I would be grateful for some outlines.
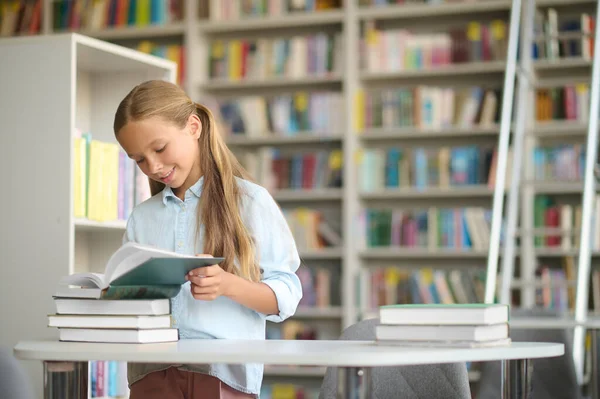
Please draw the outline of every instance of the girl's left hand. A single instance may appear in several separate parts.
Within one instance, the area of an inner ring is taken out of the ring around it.
[[[212,301],[226,293],[228,289],[231,275],[230,273],[226,272],[218,265],[212,265],[191,270],[185,279],[191,282],[191,292],[193,297],[198,300]]]

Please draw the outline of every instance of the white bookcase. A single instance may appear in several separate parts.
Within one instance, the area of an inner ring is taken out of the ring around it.
[[[0,41],[0,88],[0,122],[2,142],[0,165],[6,176],[0,210],[0,253],[2,257],[0,272],[2,287],[0,291],[0,345],[11,348],[21,339],[57,338],[56,329],[47,328],[47,315],[55,311],[51,298],[60,277],[81,270],[102,271],[106,260],[122,241],[125,222],[99,223],[73,218],[73,135],[76,129],[93,132],[93,138],[108,142],[115,142],[112,126],[115,111],[121,99],[137,84],[149,79],[176,80],[176,65],[169,61],[77,34],[60,34],[35,37],[12,38]],[[41,365],[37,362],[27,365],[37,389],[42,387]]]

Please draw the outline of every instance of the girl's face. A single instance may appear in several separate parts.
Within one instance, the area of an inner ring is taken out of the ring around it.
[[[126,124],[117,134],[118,141],[130,158],[134,160],[142,171],[148,177],[171,187],[176,195],[183,199],[186,190],[194,184],[200,177],[198,140],[201,132],[201,122],[197,116],[192,115],[183,129],[158,117],[154,117]]]

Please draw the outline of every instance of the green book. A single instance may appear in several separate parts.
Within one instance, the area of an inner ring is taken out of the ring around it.
[[[180,254],[132,242],[128,242],[119,248],[108,260],[104,273],[95,273],[89,272],[72,274],[61,279],[55,297],[66,297],[108,299],[141,299],[172,298],[178,294],[182,285],[186,282],[185,276],[194,269],[218,264],[225,259],[221,257],[201,257]]]

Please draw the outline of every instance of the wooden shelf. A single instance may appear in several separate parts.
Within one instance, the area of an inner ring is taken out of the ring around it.
[[[548,122],[539,122],[535,125],[533,127],[530,132],[534,136],[540,138],[569,138],[567,137],[585,138],[587,134],[588,128],[587,123],[583,123],[578,121],[550,121]]]
[[[321,308],[316,307],[312,308],[306,307],[298,307],[293,317],[296,318],[324,319],[336,319],[341,318],[343,313],[341,307],[335,307],[331,307]]]
[[[524,182],[527,184],[531,184],[537,194],[583,194],[583,182],[575,181],[531,181],[529,182]]]
[[[343,256],[343,248],[339,247],[332,247],[328,248],[324,248],[309,250],[301,250],[300,255],[301,259],[306,260],[312,260],[341,259]]]
[[[589,60],[579,57],[571,57],[569,58],[543,59],[534,60],[533,65],[536,70],[540,71],[560,69],[574,68],[589,67],[591,68],[592,64],[591,60]]]
[[[491,126],[454,127],[440,129],[423,129],[415,127],[383,128],[366,128],[358,137],[365,142],[371,142],[397,140],[412,140],[435,139],[447,139],[469,137],[477,137],[481,136],[488,137],[497,137],[501,128],[497,125]]]
[[[558,7],[562,6],[567,7],[575,5],[587,5],[585,4],[593,5],[597,4],[595,0],[536,0],[536,7]]]
[[[185,26],[183,22],[174,23],[165,25],[152,25],[141,27],[134,26],[112,27],[106,28],[99,30],[92,30],[88,29],[79,31],[76,33],[104,40],[122,40],[139,39],[162,38],[174,36],[183,36],[185,32]],[[59,34],[63,32],[55,32]]]
[[[126,221],[119,220],[115,221],[99,222],[91,220],[77,218],[74,222],[75,228],[79,231],[91,231],[95,232],[102,231],[124,231],[126,227]]]
[[[512,5],[511,1],[503,0],[491,0],[487,1],[471,2],[425,5],[427,4],[378,6],[363,7],[359,8],[358,15],[360,19],[391,19],[400,20],[418,17],[428,17],[450,15],[468,15],[480,13],[486,13],[498,11],[509,11]]]
[[[343,81],[339,75],[333,74],[332,75],[314,76],[308,76],[300,78],[282,77],[271,77],[263,79],[250,79],[234,81],[222,80],[211,78],[208,82],[201,84],[201,89],[214,91],[219,90],[232,90],[249,89],[272,88],[289,88],[309,86],[339,85]]]
[[[361,72],[360,77],[363,81],[372,82],[382,80],[392,80],[414,78],[441,77],[453,77],[462,75],[467,76],[475,74],[503,73],[507,64],[503,61],[491,61],[489,62],[468,62],[464,63],[443,65],[436,67],[422,69],[395,71],[372,72],[366,71]]]
[[[248,17],[238,20],[222,20],[218,21],[206,20],[200,20],[198,23],[200,33],[223,33],[276,30],[300,27],[320,27],[334,25],[341,25],[344,18],[344,14],[343,10],[326,10],[317,12],[293,13],[272,17]]]
[[[342,189],[334,188],[328,189],[295,190],[295,189],[278,190],[272,194],[276,201],[301,201],[305,202],[318,201],[330,201],[332,200],[337,201],[342,200]]]
[[[426,259],[443,259],[480,258],[484,259],[488,255],[487,251],[477,251],[466,249],[462,250],[458,249],[443,249],[443,248],[431,250],[424,248],[411,248],[389,247],[382,247],[380,248],[370,248],[360,252],[360,257],[367,259],[401,259],[405,258]]]
[[[232,135],[225,138],[228,146],[247,147],[274,146],[285,146],[303,144],[309,144],[338,143],[342,141],[342,135],[319,135],[318,133],[306,132],[299,132],[289,136],[271,134],[273,135],[265,134],[264,136],[252,137],[242,134]]]
[[[472,186],[431,187],[421,188],[391,188],[379,190],[372,192],[362,192],[360,195],[363,200],[380,200],[387,199],[391,200],[400,199],[440,198],[482,197],[491,197],[494,191],[486,185],[474,185]]]

